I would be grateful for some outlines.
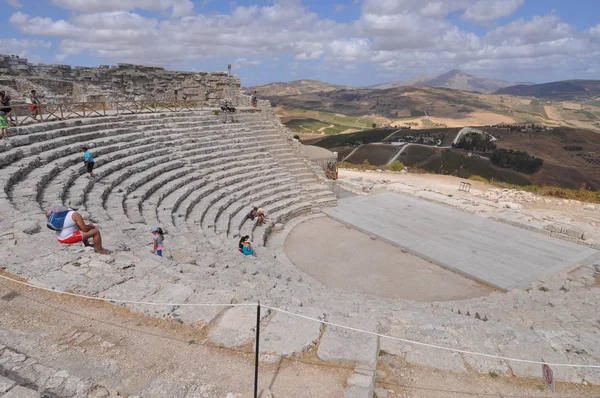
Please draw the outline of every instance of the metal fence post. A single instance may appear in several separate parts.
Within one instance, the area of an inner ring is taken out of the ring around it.
[[[256,331],[255,354],[255,364],[254,387],[254,398],[258,398],[258,381],[259,359],[259,351],[260,327],[261,309],[260,304],[260,300],[257,305],[257,316]]]

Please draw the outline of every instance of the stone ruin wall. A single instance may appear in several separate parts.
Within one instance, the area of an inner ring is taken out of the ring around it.
[[[27,59],[6,55],[0,55],[0,89],[10,92],[14,103],[24,102],[24,94],[29,93],[31,89],[36,89],[44,102],[71,102],[133,100],[153,100],[165,102],[181,101],[200,102],[207,104],[216,104],[230,96],[236,97],[240,94],[241,83],[238,76],[229,76],[224,72],[186,72],[165,70],[164,68],[129,64],[119,64],[115,66],[103,65],[99,67],[74,67],[67,65],[29,63]]]

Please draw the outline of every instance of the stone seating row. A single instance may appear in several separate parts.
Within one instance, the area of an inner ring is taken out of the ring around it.
[[[174,124],[167,128],[157,120],[153,120],[155,124],[151,125],[142,125],[129,122],[132,125],[126,125],[118,124],[119,128],[114,128],[115,124],[109,124],[109,129],[98,129],[99,125],[88,126],[89,131],[81,132],[81,127],[76,127],[68,129],[74,134],[61,134],[56,138],[57,132],[50,133],[45,133],[44,137],[49,139],[37,141],[32,144],[26,144],[25,148],[18,147],[0,155],[0,168],[9,164],[16,165],[15,161],[31,155],[40,155],[42,163],[47,163],[57,158],[72,154],[80,153],[82,145],[92,145],[98,138],[107,137],[113,137],[119,135],[118,140],[123,140],[127,133],[138,132],[147,132],[151,130],[157,130],[156,134],[164,133],[178,129],[182,129],[187,128],[187,131],[209,131],[207,127],[215,126],[214,132],[221,131],[229,127],[220,125],[210,124],[206,121],[204,126],[198,124],[198,122],[181,122]],[[22,163],[29,163],[29,158]],[[50,150],[58,149],[54,151]]]
[[[232,228],[231,220],[246,216],[253,203],[262,206],[271,214],[274,221],[297,211],[310,209],[312,205],[293,175],[285,165],[286,161],[296,160],[279,134],[259,116],[243,117],[243,122],[223,125],[218,118],[210,115],[181,115],[168,119],[156,117],[107,118],[76,123],[56,123],[52,126],[36,126],[23,132],[23,139],[7,150],[4,159],[12,156],[12,176],[5,184],[5,190],[18,209],[28,213],[46,208],[52,204],[78,197],[83,199],[90,214],[97,220],[137,223],[161,224],[179,231],[192,232],[210,237],[239,235],[243,225]],[[97,159],[96,172],[103,178],[100,182],[89,181],[81,161],[81,143],[91,146]],[[295,206],[292,212],[285,211],[287,206]],[[251,227],[250,235],[254,235],[255,228]]]
[[[177,171],[172,175],[169,173],[162,174],[138,187],[124,199],[126,208],[131,210],[131,214],[135,214],[129,219],[133,222],[142,222],[143,218],[141,214],[144,203],[149,198],[164,185],[174,180],[185,178],[187,174],[194,173],[199,176],[204,174],[197,173],[196,169],[201,168],[209,168],[215,165],[224,164],[230,162],[240,161],[251,158],[266,157],[264,153],[257,152],[253,153],[246,153],[242,155],[236,155],[237,151],[223,151],[220,156],[213,153],[202,158],[197,157],[190,161],[194,168],[189,165],[182,171]],[[139,213],[136,213],[135,208],[138,208]]]
[[[51,163],[42,168],[51,171],[50,175],[54,175],[57,170],[53,170],[52,166],[64,169],[65,165],[72,164],[81,164],[81,151],[77,154],[57,159],[56,159],[58,164]],[[94,148],[94,153],[98,156],[102,156],[105,152],[112,156],[112,153],[115,149],[121,147],[119,146],[112,145],[107,149],[101,146]],[[100,165],[106,160],[101,158],[100,157],[97,164]],[[141,136],[137,135],[133,136],[127,135],[127,138],[138,138]],[[38,170],[42,169],[40,165],[37,165],[33,170]],[[20,171],[20,178],[27,173],[24,171]],[[85,172],[83,167],[80,167],[80,173],[82,174]],[[153,139],[155,140],[159,140],[162,138],[154,136]],[[137,142],[133,142],[128,145],[136,146]],[[43,179],[42,179],[42,184],[48,181]],[[95,144],[100,144],[100,142],[96,140]],[[176,142],[172,142],[171,144],[176,144]],[[45,174],[47,179],[48,173]],[[40,192],[39,188],[37,192]]]

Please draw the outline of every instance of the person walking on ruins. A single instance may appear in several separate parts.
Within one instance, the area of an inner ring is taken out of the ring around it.
[[[48,228],[54,230],[56,234],[56,238],[59,243],[67,245],[75,244],[81,242],[87,247],[92,246],[89,241],[91,237],[96,252],[100,254],[110,254],[110,251],[103,248],[101,236],[99,228],[91,224],[85,224],[83,218],[77,211],[82,205],[79,200],[71,200],[68,207],[62,206],[53,206],[46,215]]]
[[[31,90],[31,92],[28,98],[30,104],[31,116],[33,119],[37,119],[37,116],[39,112],[39,109],[38,109],[40,102],[37,96],[36,90]]]
[[[91,153],[87,147],[83,147],[81,152],[84,152],[84,163],[86,167],[87,171],[92,179],[96,178],[95,173],[94,175],[93,170],[95,163],[94,159]]]
[[[251,99],[252,107],[257,107],[257,91],[254,91],[252,94]]]
[[[0,105],[2,105],[2,109],[1,109],[8,117],[13,108],[10,108],[10,102],[11,100],[10,95],[6,94],[6,92],[4,91],[0,91]]]
[[[151,227],[151,232],[153,236],[153,246],[154,244],[153,251],[158,256],[162,257],[164,248],[164,233],[162,229],[158,227],[154,226]]]
[[[8,131],[8,122],[7,117],[4,111],[0,111],[0,128],[2,136],[2,139],[6,138],[7,139],[9,138]]]

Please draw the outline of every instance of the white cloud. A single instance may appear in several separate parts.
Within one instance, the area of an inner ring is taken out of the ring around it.
[[[136,9],[140,9],[150,11],[164,11],[171,10],[172,17],[181,17],[193,14],[194,5],[192,1],[188,0],[52,0],[53,5],[63,8],[88,13],[119,11],[130,11]]]
[[[23,5],[21,1],[19,0],[5,0],[5,3],[14,8],[16,8],[18,9],[23,7]]]
[[[524,4],[524,0],[479,0],[467,7],[463,15],[463,19],[479,22],[486,22],[509,16],[513,14]]]
[[[26,57],[33,53],[36,50],[41,48],[46,49],[51,49],[51,43],[47,41],[41,40],[19,39],[11,38],[7,39],[1,38],[0,41],[0,48],[2,49],[2,53],[7,54],[17,55],[21,57]]]
[[[365,0],[360,4],[361,15],[357,20],[345,23],[324,19],[304,6],[301,0],[274,0],[253,5],[233,7],[228,14],[197,14],[189,0],[50,0],[54,4],[72,11],[63,19],[33,16],[17,10],[10,18],[10,23],[22,33],[43,37],[55,37],[58,41],[56,58],[62,62],[72,55],[88,54],[109,62],[127,62],[160,65],[170,67],[189,62],[199,62],[211,59],[226,59],[237,69],[249,66],[273,65],[273,59],[293,59],[294,71],[306,73],[306,67],[321,67],[320,71],[343,70],[363,64],[386,73],[418,74],[443,72],[449,69],[489,70],[496,65],[499,71],[537,64],[568,69],[568,64],[587,65],[586,70],[596,70],[591,65],[600,61],[600,24],[582,32],[564,21],[556,13],[489,26],[483,35],[461,29],[453,23],[448,14],[479,22],[488,22],[512,14],[523,4],[523,0]]]
[[[237,70],[241,69],[245,66],[252,66],[256,67],[261,65],[261,61],[257,60],[249,60],[245,58],[240,58],[235,60],[232,64],[232,68],[233,70]]]

